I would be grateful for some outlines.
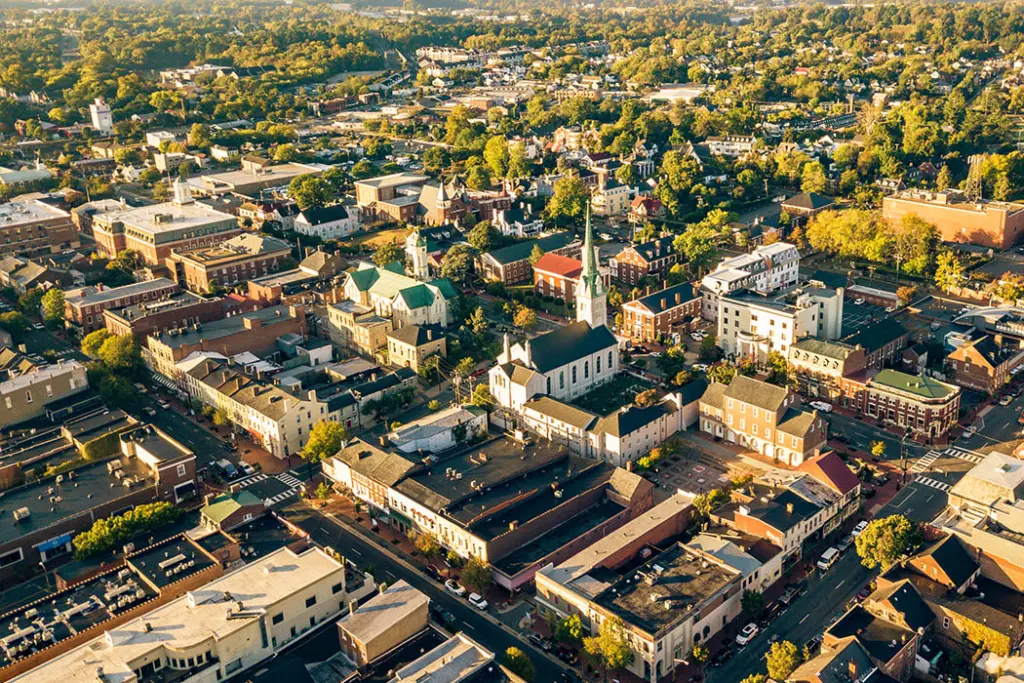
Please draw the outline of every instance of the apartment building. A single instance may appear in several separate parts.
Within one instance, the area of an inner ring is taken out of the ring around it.
[[[991,335],[985,334],[960,345],[947,356],[947,361],[953,372],[953,379],[957,385],[991,394],[996,393],[1009,382],[1011,376],[1010,371],[1024,363],[1024,349],[1019,344],[1019,340],[1014,340],[1015,343],[1004,343],[1003,335]]]
[[[341,619],[337,624],[342,651],[359,667],[366,667],[426,628],[430,619],[429,609],[430,598],[403,580],[399,580]]]
[[[78,326],[84,334],[106,327],[104,311],[159,302],[168,298],[179,291],[178,284],[166,278],[162,278],[133,283],[119,287],[108,288],[101,283],[96,285],[65,291],[64,322]]]
[[[702,314],[706,320],[715,320],[718,313],[720,297],[742,289],[748,289],[762,293],[768,293],[796,285],[798,279],[800,255],[795,245],[782,242],[757,247],[753,252],[723,260],[714,271],[703,278],[701,288],[703,299]]]
[[[819,454],[827,442],[827,423],[815,412],[801,410],[799,398],[784,388],[738,374],[729,385],[711,383],[700,400],[700,430],[752,450],[781,464],[797,467],[806,460]]]
[[[186,250],[175,250],[167,260],[173,279],[180,285],[193,292],[206,293],[219,286],[231,286],[239,282],[261,277],[278,271],[282,262],[291,257],[291,244],[277,238],[255,234],[241,234],[212,246]]]
[[[878,370],[887,365],[892,365],[897,363],[901,360],[904,349],[908,346],[909,332],[900,322],[891,317],[886,317],[861,327],[855,332],[842,338],[841,342],[855,347],[859,346],[864,349],[866,367],[870,370]]]
[[[754,582],[749,573],[692,544],[673,543],[669,540],[685,528],[693,513],[688,496],[675,495],[559,564],[549,563],[536,574],[538,612],[546,618],[579,617],[585,633],[597,634],[604,620],[621,619],[624,637],[635,657],[626,670],[644,680],[660,681],[665,677],[674,677],[676,666],[686,660],[694,645],[706,643],[741,613],[740,601],[744,588]],[[761,563],[736,546],[727,553],[751,566]],[[650,556],[640,554],[652,548],[664,548]],[[637,557],[648,557],[638,567]]]
[[[418,372],[426,359],[432,356],[439,356],[443,358],[447,356],[447,339],[440,327],[409,325],[387,333],[387,340],[388,360],[391,365],[399,367],[407,367]]]
[[[121,308],[103,310],[104,327],[113,335],[132,335],[142,340],[152,334],[158,335],[173,329],[190,328],[194,325],[213,322],[243,312],[256,310],[260,303],[233,297],[205,297],[187,291],[170,294],[155,300],[144,301]]]
[[[276,339],[291,334],[306,337],[306,317],[304,306],[286,306],[282,305],[242,313],[208,323],[196,324],[190,327],[171,330],[148,336],[143,354],[146,361],[154,371],[173,380],[178,378],[176,364],[194,352],[204,351],[218,353],[228,357],[247,351],[257,356],[264,356],[277,351]]]
[[[882,216],[889,221],[897,224],[904,216],[912,214],[935,226],[942,241],[966,243],[1003,250],[1017,243],[1024,232],[1024,204],[1015,202],[989,201],[985,200],[971,201],[963,193],[956,190],[937,192],[911,190],[883,198]]]
[[[683,260],[683,255],[676,250],[673,243],[675,236],[669,235],[642,243],[631,245],[610,259],[609,264],[616,279],[626,285],[635,286],[643,279],[664,280],[670,268]]]
[[[225,680],[275,656],[287,646],[312,633],[348,609],[349,603],[375,593],[373,577],[356,574],[322,549],[313,548],[298,554],[285,546],[151,611],[100,634],[90,641],[61,654],[12,679],[21,683],[56,683],[113,676],[132,681],[164,676],[201,681]]]
[[[37,363],[9,348],[0,348],[0,428],[6,428],[44,415],[47,405],[85,391],[89,387],[85,366],[78,362],[60,360],[55,365]]]
[[[743,156],[753,151],[756,140],[755,136],[739,135],[728,135],[724,136],[709,136],[706,140],[709,150],[712,154],[730,157],[736,157]]]
[[[26,256],[31,257],[59,252],[65,249],[76,248],[81,245],[69,213],[46,203],[36,200],[20,200],[0,204],[0,257],[9,256]]]
[[[824,340],[812,336],[797,341],[789,346],[788,358],[797,382],[797,390],[804,396],[832,401],[840,400],[843,389],[843,378],[863,372],[867,367],[866,355],[863,348],[840,342]]]
[[[690,323],[700,318],[702,298],[690,283],[682,283],[625,303],[622,307],[623,322],[619,332],[634,341],[643,342],[651,342],[660,336],[678,332],[688,331]]]
[[[395,329],[391,319],[379,316],[373,308],[351,301],[343,301],[327,306],[329,333],[334,342],[373,358],[379,349],[386,347],[388,342],[387,335]]]
[[[788,357],[790,347],[799,340],[808,337],[833,340],[841,337],[844,299],[844,289],[835,290],[813,287],[801,287],[770,294],[747,290],[736,291],[720,298],[717,319],[717,345],[728,355],[750,357],[763,364],[773,350]]]
[[[201,205],[194,201],[187,186],[180,180],[174,184],[174,201],[99,214],[94,217],[93,232],[99,252],[111,259],[124,249],[136,250],[148,266],[163,266],[174,251],[185,251],[213,246],[241,233],[236,217]]]

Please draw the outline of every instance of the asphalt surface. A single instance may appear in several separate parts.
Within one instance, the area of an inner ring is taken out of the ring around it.
[[[535,681],[549,683],[559,681],[564,668],[535,648],[523,638],[518,638],[487,618],[466,601],[447,592],[442,585],[389,553],[384,552],[381,547],[332,517],[323,515],[301,503],[286,506],[282,511],[288,519],[308,532],[316,543],[336,549],[363,569],[372,568],[378,582],[393,583],[401,578],[428,595],[432,601],[450,612],[458,622],[457,628],[480,642],[500,657],[508,647],[516,646],[528,655],[537,670]]]
[[[1020,398],[1015,399],[1007,406],[993,405],[980,420],[976,420],[977,432],[973,435],[961,438],[957,443],[971,448],[980,449],[1000,443],[1020,439],[1022,432],[1022,425],[1018,424],[1018,419],[1024,407],[1024,395]]]
[[[829,435],[833,438],[839,437],[858,451],[858,455],[870,454],[873,442],[882,441],[887,445],[882,459],[889,460],[900,460],[900,437],[873,424],[855,418],[833,412],[823,415],[829,424]],[[907,439],[905,445],[907,458],[911,459],[923,456],[930,448]]]

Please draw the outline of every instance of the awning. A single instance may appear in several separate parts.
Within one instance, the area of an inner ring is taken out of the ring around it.
[[[35,547],[40,552],[46,552],[65,545],[72,540],[73,534],[70,532],[44,541]]]

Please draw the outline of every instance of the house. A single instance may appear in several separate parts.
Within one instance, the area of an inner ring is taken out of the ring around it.
[[[411,368],[414,372],[419,372],[427,358],[432,356],[447,357],[447,344],[446,337],[442,329],[438,326],[406,325],[398,329],[386,333],[389,364],[394,366]]]
[[[517,205],[506,209],[495,210],[492,220],[492,225],[502,234],[506,236],[529,238],[536,237],[543,229],[543,221],[539,213],[534,214],[532,205],[526,202],[521,202]]]
[[[373,308],[351,301],[342,301],[335,304],[329,304],[327,308],[329,333],[334,342],[357,351],[367,356],[373,357],[379,349],[387,345],[387,335],[395,329],[392,319],[379,316]]]
[[[87,390],[89,385],[85,366],[76,361],[59,360],[56,364],[38,363],[10,348],[0,348],[0,428],[6,428],[27,421],[45,414],[47,405]]]
[[[669,235],[643,243],[631,245],[611,259],[609,263],[615,278],[621,283],[632,286],[638,285],[640,281],[646,278],[658,281],[665,279],[670,268],[683,260],[683,255],[676,251],[673,242],[675,236]]]
[[[340,203],[331,206],[305,209],[294,219],[294,230],[301,234],[327,240],[343,238],[356,232],[360,226],[356,212]]]
[[[429,597],[402,580],[398,580],[341,619],[337,624],[342,651],[359,667],[363,668],[380,658],[427,628],[431,619],[428,609],[430,602]]]
[[[388,434],[388,440],[398,452],[406,454],[427,453],[441,453],[464,443],[469,439],[487,434],[487,412],[473,405],[461,406],[455,405],[402,425]]]
[[[712,383],[700,400],[700,429],[704,432],[744,447],[782,464],[797,467],[806,460],[819,454],[826,445],[827,425],[816,411],[810,412],[800,409],[798,398],[786,389],[753,378],[737,375],[729,385]]]
[[[820,213],[833,207],[835,203],[833,199],[813,192],[805,192],[789,198],[782,202],[781,209],[793,218],[799,218],[808,219],[815,216]]]
[[[757,139],[753,136],[741,135],[728,135],[726,136],[710,136],[706,139],[706,143],[711,154],[729,157],[740,157],[752,152]]]
[[[208,496],[206,503],[200,510],[200,524],[206,528],[227,531],[246,524],[266,513],[267,509],[263,500],[246,489],[240,489],[227,492],[216,496],[212,495]]]
[[[356,270],[347,274],[342,289],[345,299],[373,311],[379,316],[393,321],[395,330],[409,324],[447,326],[450,321],[449,303],[458,296],[458,292],[449,280],[443,278],[427,282],[422,282],[404,274],[400,264],[392,264],[384,268],[372,264],[361,262]]]
[[[834,491],[839,497],[839,509],[837,514],[833,516],[832,522],[824,527],[823,535],[826,535],[839,526],[847,519],[858,512],[862,488],[860,480],[834,451],[829,451],[807,459],[798,466],[797,470],[808,474]]]
[[[615,180],[609,179],[599,186],[591,198],[591,206],[596,216],[621,216],[626,214],[630,207],[630,187]]]
[[[628,217],[630,222],[634,224],[642,224],[651,220],[661,218],[665,215],[665,210],[660,200],[649,195],[639,195],[632,200]]]
[[[688,328],[689,324],[700,318],[702,299],[691,283],[682,283],[625,303],[622,307],[623,322],[619,332],[637,342],[652,342],[657,339]]]
[[[1019,346],[999,342],[1005,340],[1002,335],[985,334],[965,342],[951,352],[947,357],[947,361],[953,372],[953,379],[957,385],[995,395],[1011,378],[1010,371],[1019,366],[1024,360],[1024,353]]]
[[[580,245],[572,232],[560,232],[547,237],[524,241],[485,253],[480,258],[480,264],[485,278],[508,286],[531,280],[533,271],[530,260],[535,246],[545,254],[551,253],[574,258],[580,255]]]
[[[534,290],[540,295],[563,300],[568,303],[574,301],[578,278],[582,270],[582,262],[577,259],[564,256],[552,252],[545,254],[533,264],[533,272]]]

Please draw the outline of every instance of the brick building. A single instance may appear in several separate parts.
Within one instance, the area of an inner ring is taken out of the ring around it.
[[[188,291],[174,293],[155,300],[144,301],[122,308],[103,310],[104,327],[112,334],[120,336],[130,334],[142,339],[152,334],[157,334],[174,329],[187,328],[193,325],[212,322],[246,311],[256,310],[260,304],[255,301],[248,301],[235,296],[206,298]]]
[[[16,256],[35,256],[59,252],[64,249],[80,247],[80,242],[69,213],[46,203],[36,200],[25,200],[0,204],[0,257],[11,255]]]
[[[960,386],[992,394],[997,392],[1008,383],[1011,376],[1010,371],[1024,362],[1024,351],[1017,343],[1005,344],[1003,335],[991,335],[985,334],[962,344],[947,356],[947,361],[952,370],[955,383]]]
[[[960,387],[945,383],[924,375],[913,375],[890,369],[885,369],[876,372],[868,371],[841,379],[842,406],[876,419],[885,424],[908,429],[915,438],[928,439],[943,438],[958,420],[962,393]]]
[[[659,335],[666,335],[684,328],[675,327],[681,324],[685,326],[694,320],[700,318],[702,298],[690,283],[682,283],[623,304],[622,308],[623,322],[620,332],[635,341],[646,342],[654,341]]]
[[[789,361],[797,381],[797,390],[805,396],[833,401],[840,399],[843,386],[842,378],[862,372],[866,369],[866,355],[863,348],[843,343],[808,337],[793,343],[789,348]]]
[[[65,293],[65,322],[75,325],[81,329],[84,334],[103,328],[105,324],[104,312],[108,310],[121,309],[142,304],[159,302],[176,293],[179,288],[176,283],[166,278],[157,278],[153,280],[133,283],[119,287],[108,288],[101,284],[70,290]]]
[[[582,262],[577,259],[564,256],[554,253],[547,253],[533,265],[533,278],[535,291],[542,295],[563,299],[568,302],[574,301],[576,285],[582,269]]]
[[[1006,249],[1017,243],[1024,232],[1024,204],[1013,202],[987,201],[968,201],[964,194],[955,190],[944,192],[909,191],[883,198],[882,218],[895,223],[901,221],[904,216],[912,214],[935,226],[942,241],[967,243],[999,249]]]
[[[665,278],[669,269],[683,260],[683,255],[676,251],[673,245],[674,235],[657,238],[648,242],[632,245],[615,256],[609,261],[614,277],[623,284],[636,285],[644,278],[651,278],[659,281]]]
[[[840,341],[851,346],[859,346],[863,348],[865,353],[865,366],[869,369],[881,369],[884,365],[897,363],[902,357],[903,350],[908,346],[909,332],[900,322],[890,317],[885,317],[861,328],[852,334],[843,337]]]
[[[278,271],[281,263],[291,257],[291,244],[277,238],[254,234],[241,234],[213,246],[183,251],[174,251],[167,260],[173,279],[185,288],[198,293],[206,293],[216,286],[229,286],[243,281],[261,277]]]
[[[573,258],[579,257],[581,253],[581,245],[572,232],[561,232],[550,236],[534,240],[527,240],[483,254],[480,259],[481,268],[486,279],[510,285],[531,281],[533,272],[530,257],[536,245],[546,254],[551,253]]]

